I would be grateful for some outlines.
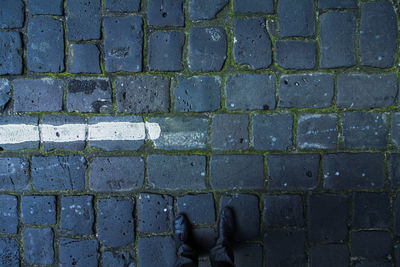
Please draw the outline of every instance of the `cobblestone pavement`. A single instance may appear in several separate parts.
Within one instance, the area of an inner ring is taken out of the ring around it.
[[[238,228],[236,236],[235,258],[237,267],[257,266],[372,267],[400,266],[400,108],[398,97],[399,62],[398,49],[399,5],[397,1],[334,0],[16,0],[1,0],[0,11],[0,235],[0,266],[172,266],[176,256],[172,233],[172,220],[180,212],[185,212],[194,225],[193,235],[199,250],[203,251],[200,266],[211,266],[205,254],[216,238],[216,223],[220,208],[227,204],[234,208]],[[137,125],[138,138],[124,139],[122,126],[112,128],[113,138],[104,135],[96,139],[90,129],[118,122],[122,125]]]

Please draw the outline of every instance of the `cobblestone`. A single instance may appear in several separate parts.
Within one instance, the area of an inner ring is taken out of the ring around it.
[[[81,266],[93,266],[97,265],[97,252],[98,246],[96,240],[73,239],[69,238],[61,238],[59,248],[60,260],[60,264],[68,266],[72,266],[76,265]]]
[[[174,219],[172,212],[173,199],[169,196],[163,195],[141,193],[137,202],[137,231],[141,232],[150,233],[160,233],[171,232],[172,230],[173,219]]]
[[[60,227],[61,233],[65,233],[73,235],[78,235],[93,234],[94,215],[93,204],[93,197],[91,196],[81,195],[83,196],[62,196],[61,200]]]
[[[54,196],[23,196],[21,199],[21,219],[24,224],[32,224],[51,225],[56,224],[56,200]]]
[[[67,66],[68,72],[73,73],[101,73],[99,62],[99,51],[96,45],[88,43],[89,44],[71,44],[69,47],[69,53],[67,62]]]
[[[19,28],[23,26],[24,18],[24,12],[23,10],[24,4],[22,0],[4,0],[2,3],[2,8],[0,12],[0,28],[5,29],[15,28]]]
[[[358,8],[356,0],[319,0],[318,3],[318,8],[323,9],[333,9],[352,8]]]
[[[394,217],[393,224],[393,229],[396,236],[400,236],[400,221],[399,217],[400,211],[400,194],[398,193],[397,192],[396,197],[393,203],[393,213]]]
[[[7,195],[0,195],[0,219],[1,217],[0,224],[0,233],[16,234],[17,232],[18,221],[17,206],[17,199],[15,196]]]
[[[299,148],[304,149],[336,149],[337,143],[338,133],[336,127],[337,119],[336,115],[332,114],[306,114],[299,117],[298,121],[297,136],[297,143]]]
[[[184,213],[192,224],[213,223],[216,219],[215,215],[214,198],[210,192],[206,194],[193,194],[183,196],[177,198],[176,202],[178,213]]]
[[[149,237],[139,238],[138,243],[138,256],[139,254],[138,261],[144,266],[173,266],[175,262],[176,258],[176,250],[175,246],[174,241],[170,236],[155,236],[153,237]]]
[[[0,265],[7,266],[20,266],[19,255],[19,247],[16,241],[13,239],[5,237],[1,237],[3,238],[0,238]]]
[[[234,12],[239,14],[244,13],[261,13],[270,14],[274,12],[274,5],[272,0],[264,0],[266,1],[260,0],[252,0],[248,1],[244,0],[234,0],[233,4],[234,8]]]
[[[54,234],[50,228],[26,228],[22,230],[23,241],[24,261],[29,264],[54,264],[54,255],[53,242]]]
[[[22,74],[23,69],[22,58],[21,53],[22,55],[22,44],[20,34],[17,32],[0,32],[0,46],[2,49],[0,52],[0,75],[11,74]]]
[[[26,158],[18,157],[12,157],[6,158],[2,157],[4,158],[0,158],[0,191],[5,191],[10,190],[11,191],[25,190],[29,188],[29,180],[30,182],[29,173],[29,163]]]
[[[106,10],[112,11],[131,12],[138,12],[140,8],[140,0],[106,0],[105,2],[105,6]]]
[[[307,42],[301,41],[276,41],[275,44],[275,60],[279,66],[285,69],[313,69],[316,65],[316,51],[317,53],[316,43],[308,41]]]
[[[353,220],[352,227],[356,229],[361,229],[384,228],[389,227],[390,219],[390,203],[389,196],[385,193],[377,193],[355,192],[353,195]]]
[[[392,186],[396,188],[400,187],[400,154],[394,153],[388,155],[388,163],[389,177],[391,181]]]
[[[266,195],[264,199],[263,222],[265,227],[302,227],[304,226],[303,209],[303,203],[302,199],[300,195]]]
[[[188,9],[189,19],[193,21],[203,20],[214,19],[219,12],[227,5],[229,1],[227,0],[206,0],[202,1],[190,0],[188,5]]]
[[[310,254],[310,266],[322,266],[327,267],[344,266],[348,266],[350,261],[350,256],[349,250],[347,246],[343,244],[330,244],[326,245],[318,245],[311,247]]]
[[[101,33],[100,29],[101,25],[100,10],[101,6],[100,0],[68,0],[66,3],[66,17],[67,39],[70,41],[78,41],[85,40],[100,39],[100,35]],[[90,16],[90,20],[86,19]]]
[[[182,52],[184,44],[185,38],[184,33],[180,32],[172,31],[167,32],[155,32],[150,35],[148,45],[148,66],[150,70],[157,71],[179,71],[183,70],[182,59]]]
[[[278,18],[279,22],[279,33],[282,37],[297,36],[307,37],[311,36],[315,34],[314,5],[312,0],[301,0],[296,2],[296,5],[293,5],[293,2],[289,0],[282,0],[278,2],[277,11]]]
[[[61,0],[27,0],[27,5],[26,7],[28,12],[33,15],[62,15],[63,13],[63,1]]]
[[[184,26],[183,0],[154,0],[149,2],[148,6],[147,13],[148,24],[152,26]]]
[[[103,253],[102,254],[102,262],[104,267],[124,266],[133,267],[135,266],[131,255],[127,252],[117,252],[107,251]]]
[[[400,113],[399,113],[395,112],[397,113],[392,113],[391,130],[390,137],[391,135],[391,140],[398,148],[400,145]]]
[[[392,240],[389,232],[377,231],[369,231],[371,232],[364,231],[359,232],[353,232],[351,235],[351,242],[352,256],[358,257],[362,257],[372,259],[382,258],[386,258],[391,255],[392,249]]]
[[[10,101],[11,97],[11,90],[9,81],[6,79],[0,79],[0,112],[3,112],[7,105]]]
[[[0,119],[0,125],[17,124],[21,124],[32,125],[33,127],[37,127],[38,125],[38,117],[36,116],[1,116]],[[12,150],[33,149],[38,149],[39,147],[39,137],[40,136],[36,136],[35,141],[28,141],[20,143],[2,144],[1,143],[1,148],[4,150]],[[14,90],[14,94],[15,96],[15,92]],[[38,135],[38,131],[37,134]]]
[[[216,150],[240,150],[248,148],[249,144],[249,134],[248,132],[249,120],[247,115],[239,114],[216,114],[213,119],[212,124],[211,147]]]

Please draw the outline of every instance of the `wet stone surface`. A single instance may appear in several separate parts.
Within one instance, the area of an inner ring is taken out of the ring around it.
[[[206,0],[200,1],[194,0],[190,0],[188,5],[188,9],[189,19],[193,21],[203,20],[214,19],[219,12],[227,5],[229,1],[227,0]]]
[[[28,12],[33,15],[62,15],[63,13],[63,1],[61,0],[27,0],[27,5],[26,7]]]
[[[301,0],[296,2],[295,6],[291,0],[279,0],[277,8],[277,12],[279,23],[279,34],[283,37],[295,36],[299,36],[306,37],[314,35],[315,31],[314,10],[314,5],[312,0]]]
[[[185,38],[184,33],[180,32],[175,32],[172,31],[168,32],[156,32],[151,34],[149,38],[148,45],[148,66],[150,70],[159,71],[179,71],[183,70],[182,59],[182,52]]]
[[[100,35],[101,33],[100,28],[101,24],[100,17],[100,11],[101,5],[100,0],[70,0],[66,2],[66,17],[67,39],[70,41],[78,41],[85,40],[100,39]],[[90,20],[86,19],[90,16]]]
[[[21,199],[21,218],[23,223],[26,224],[47,225],[51,225],[56,223],[56,210],[55,208],[56,204],[56,200],[54,196],[23,196]]]
[[[93,232],[94,217],[93,202],[93,196],[65,196],[61,197],[61,201],[60,230],[61,233],[67,233],[73,235],[77,235],[92,234]]]
[[[52,245],[52,241],[54,237],[54,234],[50,228],[26,228],[22,230],[23,242],[23,247],[24,259],[26,263],[31,264],[54,264],[54,250]]]
[[[69,47],[69,54],[67,62],[67,68],[70,73],[101,73],[99,62],[99,51],[95,44],[71,44]]]
[[[69,238],[61,238],[60,241],[59,252],[60,264],[71,266],[77,265],[88,266],[92,266],[97,264],[97,253],[98,245],[96,240],[73,239]]]
[[[274,12],[274,7],[273,0],[235,0],[233,1],[234,11],[236,13],[264,13],[269,14]]]
[[[173,266],[175,262],[176,258],[175,250],[176,251],[174,240],[169,236],[155,236],[153,237],[147,237],[139,238],[138,243],[138,250],[139,254],[138,261],[142,263],[145,266],[160,266],[164,265],[169,266]]]
[[[240,150],[245,149],[249,147],[249,134],[248,132],[249,120],[247,115],[235,114],[219,114],[214,116],[213,120],[212,125],[211,147],[216,150]]]
[[[18,32],[0,32],[0,46],[2,49],[0,52],[0,75],[11,74],[22,74],[23,69],[22,58],[22,45],[21,38]]]
[[[148,24],[152,26],[184,26],[183,0],[154,0],[149,2],[147,10],[147,14]]]
[[[1,239],[0,237],[0,264],[6,266],[6,265],[13,266],[19,266],[20,261],[19,260],[19,255],[18,251],[19,249],[18,244],[14,239],[6,237],[2,237]]]
[[[317,51],[315,42],[291,41],[277,41],[275,44],[275,60],[279,66],[285,69],[313,69],[316,64],[316,51]]]
[[[24,4],[22,0],[3,0],[2,4],[4,8],[0,10],[0,28],[5,29],[15,28],[19,28],[23,26],[24,18]]]
[[[337,145],[338,134],[337,129],[337,119],[336,115],[332,114],[306,114],[298,117],[297,140],[297,144],[299,148],[306,149],[335,149]]]
[[[15,196],[7,195],[0,195],[0,204],[1,202],[0,209],[1,213],[0,214],[0,233],[15,234],[17,233],[18,218],[17,211],[17,199]]]
[[[155,194],[140,194],[137,203],[137,231],[147,233],[163,233],[172,231],[173,218],[172,211],[172,198],[168,196]]]
[[[7,190],[23,190],[28,189],[29,185],[29,175],[28,171],[29,165],[28,159],[15,157],[6,158],[2,157],[4,158],[0,158],[0,191]]]

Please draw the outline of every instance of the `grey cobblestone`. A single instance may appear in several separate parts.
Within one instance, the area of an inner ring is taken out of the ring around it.
[[[313,69],[316,65],[316,58],[317,48],[315,42],[305,41],[276,41],[275,44],[275,60],[278,65],[284,69]]]
[[[147,13],[148,24],[152,26],[184,26],[183,0],[165,0],[167,1],[159,0],[154,0],[149,2],[148,6]]]
[[[389,196],[385,193],[377,193],[357,192],[353,192],[353,220],[352,227],[356,229],[366,229],[381,228],[385,228],[389,227],[390,219],[390,201]]]
[[[56,224],[56,200],[54,196],[22,196],[21,201],[21,219],[24,224],[32,224],[51,225]]]
[[[0,240],[0,265],[7,266],[15,267],[20,266],[19,255],[19,247],[17,242],[13,239],[6,237],[1,237]]]
[[[274,12],[274,5],[273,0],[234,0],[233,4],[234,8],[234,12],[239,14],[244,13],[263,13],[270,14]]]
[[[95,44],[87,43],[89,44],[69,44],[69,52],[68,56],[67,65],[68,72],[73,73],[101,73],[99,62],[99,58],[100,54],[98,49]]]
[[[173,201],[172,197],[165,195],[151,194],[141,193],[137,202],[137,231],[141,232],[150,233],[163,233],[172,231],[173,218],[172,209]]]
[[[184,44],[185,38],[184,33],[180,32],[172,31],[166,32],[155,32],[150,35],[148,45],[148,66],[150,70],[157,71],[179,71],[183,70],[182,59],[182,52]]]
[[[10,82],[6,79],[0,79],[0,112],[3,112],[9,102],[11,98],[11,93]]]
[[[17,124],[23,124],[35,126],[38,126],[38,117],[34,116],[1,116],[0,119],[0,125]],[[18,143],[6,144],[2,144],[1,147],[4,150],[11,150],[32,149],[38,149],[39,147],[39,141],[25,141],[27,142]]]
[[[23,69],[22,58],[21,56],[22,52],[22,44],[20,34],[17,32],[0,32],[0,46],[2,49],[0,52],[0,75],[11,74],[22,74]],[[1,13],[0,16],[1,18]]]
[[[236,150],[247,149],[249,146],[249,132],[248,134],[249,121],[248,116],[243,114],[216,114],[213,119],[212,124],[211,147],[216,150]]]
[[[105,2],[105,6],[106,10],[114,11],[129,12],[135,12],[139,11],[140,7],[141,0],[106,0]]]
[[[199,194],[187,195],[177,198],[176,202],[178,213],[184,213],[192,224],[213,223],[216,219],[215,215],[214,198],[210,192],[206,194]]]
[[[19,28],[23,26],[24,18],[24,12],[23,10],[24,4],[22,0],[4,0],[2,3],[2,8],[0,11],[0,28],[6,29],[13,28]]]
[[[28,12],[33,15],[62,15],[63,13],[63,1],[61,0],[27,0],[26,3],[27,1],[26,7]]]
[[[22,230],[23,241],[24,261],[29,264],[54,264],[54,253],[53,244],[54,234],[50,228],[26,228]]]
[[[173,266],[175,262],[176,258],[176,250],[175,246],[174,241],[170,236],[155,236],[153,237],[149,237],[139,238],[138,243],[138,256],[139,254],[138,261],[144,266]]]
[[[337,119],[336,115],[332,114],[306,114],[300,116],[298,120],[297,137],[297,143],[299,148],[304,149],[336,149],[337,143],[338,133],[336,127]]]
[[[348,266],[350,261],[350,256],[349,250],[347,246],[343,244],[330,244],[326,245],[318,245],[311,247],[310,254],[310,266],[322,266],[327,267],[344,266]]]
[[[67,266],[97,266],[97,252],[98,246],[96,240],[73,239],[69,238],[60,238],[59,252],[60,264]]]
[[[293,5],[293,2],[289,0],[279,0],[277,8],[277,12],[279,23],[279,34],[283,37],[295,36],[299,36],[306,37],[314,35],[315,31],[314,10],[314,4],[312,0],[301,0],[296,2],[296,5]]]
[[[101,25],[100,10],[101,6],[100,0],[67,0],[66,3],[66,17],[67,39],[70,41],[78,41],[85,40],[100,39],[100,35],[101,33],[100,29]],[[90,20],[87,18],[90,17]]]
[[[0,195],[0,219],[1,217],[0,224],[0,233],[16,234],[17,232],[18,221],[17,206],[17,199],[15,196],[7,195]]]
[[[93,234],[94,215],[93,204],[93,196],[62,196],[61,199],[60,228],[60,232],[75,235]]]
[[[265,227],[280,227],[284,226],[289,227],[304,227],[303,207],[303,203],[302,199],[300,195],[266,195],[264,199],[263,222]]]
[[[203,20],[214,19],[219,12],[227,5],[229,1],[227,0],[206,0],[202,1],[190,0],[188,4],[188,9],[189,19],[193,21]]]
[[[351,235],[351,242],[352,256],[366,258],[371,259],[386,258],[391,255],[392,249],[392,240],[389,232],[377,231],[362,231],[360,232],[353,232]]]
[[[30,182],[29,173],[29,163],[26,158],[16,157],[12,157],[8,158],[0,158],[0,190],[11,190],[16,191],[21,190],[25,190],[29,188],[29,180]]]

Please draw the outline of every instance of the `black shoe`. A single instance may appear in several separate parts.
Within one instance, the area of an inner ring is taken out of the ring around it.
[[[233,240],[234,240],[235,228],[235,224],[233,211],[234,210],[230,207],[227,206],[222,209],[220,213],[220,217],[218,223],[218,238],[216,243],[217,245],[232,246]]]
[[[187,218],[184,214],[180,214],[175,218],[174,223],[174,237],[176,245],[177,250],[178,249],[184,244],[188,244],[190,227],[189,222]]]

